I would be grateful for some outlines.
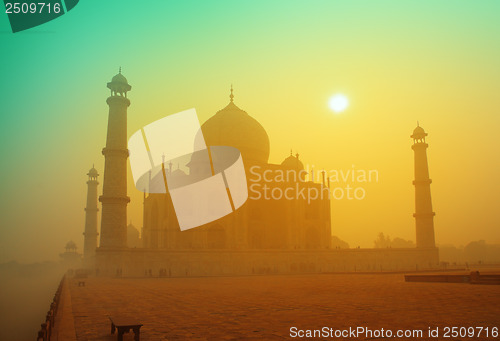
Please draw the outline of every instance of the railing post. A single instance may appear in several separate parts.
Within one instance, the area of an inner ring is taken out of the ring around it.
[[[52,330],[55,324],[55,318],[60,300],[62,291],[63,284],[65,279],[64,275],[59,284],[48,312],[47,311],[45,322],[41,324],[41,328],[38,332],[37,337],[37,341],[50,341]]]
[[[47,327],[46,323],[42,323],[41,326],[41,328],[43,336],[43,341],[48,341],[47,334]]]

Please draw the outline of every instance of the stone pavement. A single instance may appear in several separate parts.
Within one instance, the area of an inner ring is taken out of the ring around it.
[[[76,341],[75,329],[71,298],[70,288],[73,281],[66,278],[64,283],[62,289],[58,310],[55,317],[55,324],[56,328],[52,331],[51,340],[56,341]]]
[[[73,316],[78,341],[116,340],[116,334],[111,336],[108,315],[119,315],[135,317],[144,324],[141,330],[141,340],[277,340],[290,339],[290,327],[294,326],[300,329],[319,329],[326,326],[336,329],[364,326],[374,329],[423,329],[426,333],[429,327],[500,327],[500,286],[445,283],[405,283],[403,274],[315,274],[301,275],[230,277],[125,279],[97,278],[87,278],[85,287],[78,287],[75,280],[69,280]],[[495,338],[476,337],[467,340],[494,340]],[[133,340],[133,334],[125,334],[124,340]]]

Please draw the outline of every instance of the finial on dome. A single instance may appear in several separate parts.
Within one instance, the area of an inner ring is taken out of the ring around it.
[[[299,154],[297,152],[296,155],[297,161],[299,158]]]
[[[419,127],[419,121],[417,119],[417,127]]]
[[[119,68],[119,74],[121,74],[121,65]]]
[[[290,149],[290,156],[294,155],[293,154],[292,149]]]
[[[231,83],[230,93],[230,97],[229,95],[230,99],[230,102],[233,102],[234,97],[233,92],[233,86]]]

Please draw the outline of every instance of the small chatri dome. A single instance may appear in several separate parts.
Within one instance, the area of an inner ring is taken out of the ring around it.
[[[90,172],[86,175],[93,177],[97,177],[99,175],[97,170],[94,167],[94,166],[88,171]]]
[[[180,178],[184,178],[188,175],[185,172],[178,168],[179,169],[174,170],[171,175],[173,177]]]
[[[290,156],[288,156],[281,164],[281,166],[286,169],[299,170],[304,170],[304,166],[302,162],[299,159],[299,155],[298,153],[294,156],[291,151]]]
[[[121,73],[121,68],[120,66],[119,73],[117,74],[113,77],[111,82],[107,83],[107,87],[112,91],[119,94],[125,94],[129,91],[131,90],[131,86],[129,85],[127,80],[125,76]]]
[[[413,134],[409,137],[411,137],[414,139],[423,139],[428,135],[422,127],[420,127],[418,121],[417,123],[417,127],[413,130]]]
[[[122,75],[120,71],[120,73],[116,75],[112,78],[112,83],[120,83],[128,85],[128,82],[125,76]]]
[[[73,251],[77,249],[77,248],[76,244],[72,241],[70,241],[66,243],[65,249],[68,251]]]

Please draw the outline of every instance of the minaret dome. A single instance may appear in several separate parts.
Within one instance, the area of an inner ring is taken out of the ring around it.
[[[127,78],[122,75],[121,71],[121,67],[120,66],[119,73],[112,78],[112,81],[107,83],[107,87],[111,90],[111,96],[118,95],[127,97],[127,92],[131,90],[131,86],[128,83]]]
[[[422,127],[420,127],[418,121],[417,123],[417,127],[413,130],[413,134],[409,137],[413,138],[415,144],[416,143],[425,143],[425,137],[428,135]]]

